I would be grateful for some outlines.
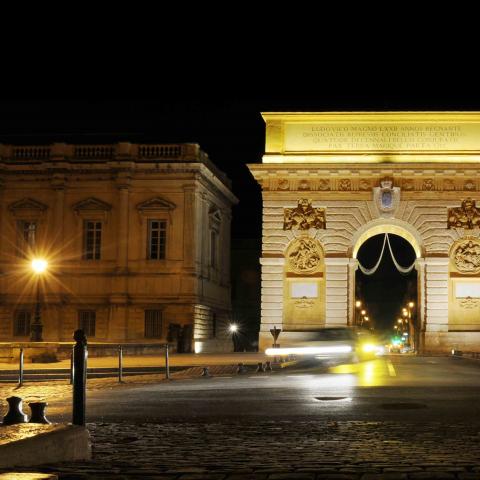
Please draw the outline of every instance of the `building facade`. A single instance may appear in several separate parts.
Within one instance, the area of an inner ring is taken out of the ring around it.
[[[414,315],[422,350],[433,352],[448,352],[453,348],[477,351],[480,344],[480,209],[477,205],[480,197],[480,114],[476,112],[372,112],[368,113],[265,113],[266,129],[266,149],[262,164],[249,165],[250,170],[262,187],[263,205],[262,282],[260,346],[264,348],[272,344],[271,328],[282,328],[279,344],[293,331],[310,330],[325,326],[352,325],[355,317],[355,272],[358,267],[357,253],[362,244],[374,235],[391,233],[401,236],[411,244],[415,252],[418,289]]]
[[[230,284],[230,229],[232,204],[237,202],[227,178],[196,144],[150,145],[120,143],[107,145],[0,146],[0,341],[28,341],[38,294],[44,341],[71,341],[74,329],[83,328],[92,342],[164,342],[168,339],[176,341],[180,351],[233,349],[226,327],[231,317]],[[33,256],[43,256],[49,263],[47,273],[36,276],[32,274],[30,263]]]

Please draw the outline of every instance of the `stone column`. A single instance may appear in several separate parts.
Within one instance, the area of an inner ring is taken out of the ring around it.
[[[270,330],[275,326],[283,330],[283,315],[284,275],[285,258],[276,258],[260,257],[261,271],[261,323],[259,337],[259,352],[272,346],[273,340]],[[281,345],[281,333],[278,341]]]
[[[128,240],[129,234],[128,230],[129,216],[129,187],[128,183],[122,183],[118,185],[119,197],[119,206],[117,214],[118,223],[117,234],[117,271],[125,274],[128,270]]]
[[[346,258],[333,258],[325,257],[325,264],[326,298],[326,309],[325,322],[326,326],[345,326],[348,322],[348,289],[349,265],[350,259]]]

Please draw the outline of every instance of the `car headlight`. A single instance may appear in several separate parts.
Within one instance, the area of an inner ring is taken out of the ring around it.
[[[362,350],[362,352],[367,353],[375,352],[377,349],[377,348],[374,344],[370,344],[366,343],[368,344],[363,344],[361,348]]]

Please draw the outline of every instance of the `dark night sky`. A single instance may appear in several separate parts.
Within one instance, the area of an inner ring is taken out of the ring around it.
[[[103,81],[93,87],[91,81],[86,88],[77,80],[73,89],[56,88],[60,80],[42,90],[37,83],[34,90],[22,89],[30,95],[0,95],[0,143],[49,143],[55,141],[86,143],[121,141],[144,142],[198,142],[212,160],[232,179],[234,192],[241,202],[233,211],[233,238],[261,238],[261,197],[259,189],[246,167],[247,163],[260,162],[263,153],[265,128],[260,112],[271,111],[480,110],[480,90],[475,76],[454,76],[446,70],[440,76],[438,68],[427,72],[429,65],[422,69],[396,71],[392,68],[372,70],[366,76],[357,63],[345,65],[333,77],[325,67],[314,75],[304,75],[292,80],[292,76],[284,76],[277,70],[267,73],[259,68],[248,75],[244,69],[239,77],[231,74],[225,76],[211,75],[201,81],[194,77],[190,82],[177,76],[165,81],[157,76],[142,88],[138,81],[129,89]],[[366,281],[364,294],[368,304],[369,291],[378,291],[378,284],[385,288],[385,297],[400,297],[402,287],[386,288],[397,284],[391,268],[375,287]],[[382,310],[371,313],[383,323],[390,323],[397,306],[387,302],[376,307]],[[372,238],[372,246],[365,245],[367,257],[379,251]],[[386,255],[385,266],[390,262]]]

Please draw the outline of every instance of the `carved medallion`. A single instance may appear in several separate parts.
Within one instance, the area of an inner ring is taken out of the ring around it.
[[[434,190],[434,183],[433,179],[426,179],[423,181],[422,188],[424,190],[425,190],[429,191]]]
[[[471,191],[475,190],[476,188],[476,187],[475,183],[471,180],[467,180],[464,185],[464,190]]]
[[[309,182],[306,180],[304,179],[299,182],[299,186],[298,189],[301,190],[308,190],[310,189]]]
[[[409,179],[405,179],[402,183],[402,189],[408,191],[414,190],[414,184],[413,180]]]
[[[366,179],[362,179],[359,183],[359,190],[362,191],[366,191],[370,190],[371,186],[370,181]]]
[[[288,190],[289,188],[289,181],[286,179],[281,179],[278,184],[278,189],[281,190]]]
[[[311,238],[307,237],[305,238],[301,238],[294,240],[288,250],[287,259],[289,269],[294,272],[307,274],[318,270],[321,264],[322,255],[318,244]]]
[[[392,187],[393,181],[388,179],[380,181],[381,187],[375,187],[373,190],[374,196],[374,200],[378,209],[384,213],[393,213],[398,206],[400,201],[400,187]]]
[[[452,250],[451,257],[458,271],[471,274],[480,272],[480,243],[477,239],[471,238],[467,238],[457,242]]]
[[[449,179],[445,179],[443,183],[443,186],[444,190],[451,191],[455,190],[455,185],[453,181],[454,180]]]
[[[466,198],[462,203],[461,207],[448,208],[447,228],[460,228],[469,229],[478,228],[480,225],[480,209],[476,208],[475,201],[470,198]]]
[[[339,183],[339,190],[343,191],[347,191],[351,190],[351,180],[349,179],[341,179]]]
[[[322,191],[326,191],[330,189],[330,181],[326,179],[320,179],[318,183],[318,190]]]
[[[325,209],[321,208],[312,208],[311,200],[305,199],[299,199],[297,207],[293,209],[285,208],[284,211],[284,222],[283,229],[286,230],[296,229],[303,230],[307,230],[311,228],[322,229],[326,229]]]

